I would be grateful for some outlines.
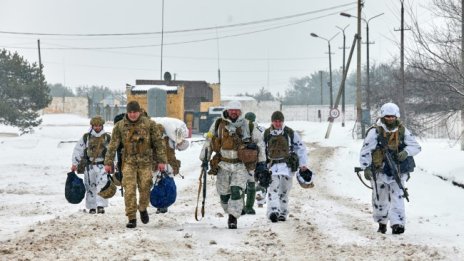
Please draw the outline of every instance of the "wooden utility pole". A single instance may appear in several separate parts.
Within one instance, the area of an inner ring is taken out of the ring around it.
[[[42,76],[42,69],[41,54],[40,39],[37,40],[38,46],[38,52],[39,64],[39,68],[41,76]]]
[[[462,84],[464,87],[464,0],[461,0],[461,72]],[[461,111],[461,150],[464,150],[464,108],[462,108]]]
[[[161,51],[160,56],[161,56],[160,73],[160,80],[163,80],[163,53],[164,35],[164,0],[162,0],[162,22],[161,39]]]
[[[402,121],[406,124],[407,120],[406,110],[405,105],[405,87],[404,66],[404,0],[401,0],[401,50],[400,54],[401,66],[401,90],[397,93],[400,95],[399,100]]]
[[[362,110],[361,106],[362,102],[361,83],[361,20],[362,12],[361,14],[363,4],[361,0],[358,0],[357,13],[357,60],[356,95],[356,109],[357,115],[356,119],[357,123],[361,125],[361,129],[356,128],[357,133],[357,137],[364,138],[365,127],[362,121]]]

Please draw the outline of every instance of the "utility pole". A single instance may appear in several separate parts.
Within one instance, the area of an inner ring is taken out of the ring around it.
[[[324,72],[320,71],[320,86],[321,84],[320,89],[320,100],[321,98],[320,102],[322,108],[323,102],[323,73]]]
[[[400,109],[400,113],[403,123],[407,122],[406,106],[405,97],[405,83],[404,60],[404,31],[406,30],[410,30],[410,28],[404,28],[404,0],[400,0],[401,4],[401,25],[400,29],[395,29],[395,31],[400,31],[400,79],[401,83],[398,87],[397,91],[396,102]]]
[[[359,128],[357,128],[358,137],[364,138],[365,134],[365,128],[364,124],[362,120],[362,113],[361,102],[362,98],[361,91],[361,22],[362,8],[363,4],[362,0],[358,0],[357,11],[357,60],[356,95],[356,109],[357,115],[356,120],[357,118],[357,124],[361,124],[361,132],[359,136]]]
[[[349,24],[342,28],[336,25],[336,27],[342,31],[343,35],[343,48],[342,46],[343,52],[343,56],[342,75],[346,74],[345,73],[345,57],[346,43],[346,39],[345,30],[349,25]],[[343,82],[342,89],[342,127],[345,127],[345,82]]]
[[[333,93],[332,76],[331,57],[331,48],[330,41],[334,39],[339,33],[336,33],[332,38],[328,39],[325,38],[318,35],[314,33],[309,34],[313,37],[318,38],[320,38],[326,41],[327,41],[328,45],[329,59],[329,75],[330,79],[329,79],[330,97],[330,109],[334,108],[333,107]]]
[[[400,92],[398,92],[400,96],[399,98],[400,102],[400,109],[402,117],[402,121],[406,124],[407,122],[407,118],[405,104],[405,89],[404,68],[404,0],[401,0],[401,52],[400,56],[401,64],[401,88]]]
[[[39,66],[40,75],[42,78],[42,65],[41,56],[41,52],[40,39],[37,40],[38,46],[38,50]]]
[[[463,87],[464,85],[464,0],[461,0],[461,76]],[[462,108],[461,111],[461,131],[462,129],[461,136],[461,150],[464,150],[464,134],[463,136],[464,130],[464,108]]]
[[[162,0],[162,22],[161,39],[161,57],[160,74],[160,80],[163,80],[163,51],[164,33],[164,0]]]

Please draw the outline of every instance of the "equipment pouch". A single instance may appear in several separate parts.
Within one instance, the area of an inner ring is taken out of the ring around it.
[[[86,167],[89,163],[86,157],[82,157],[78,164],[77,168],[77,172],[78,174],[82,174],[86,171],[85,170]]]
[[[384,157],[384,151],[380,149],[377,149],[372,152],[372,164],[376,170],[381,169],[383,165]]]
[[[239,160],[246,164],[252,163],[256,163],[258,159],[258,147],[253,143],[251,144],[245,145],[241,145],[238,150],[237,152],[237,156]]]
[[[219,163],[221,160],[221,154],[217,153],[211,158],[210,163],[210,170],[208,171],[208,175],[217,175],[217,173],[219,169]]]
[[[286,165],[294,172],[298,170],[299,166],[299,160],[298,156],[295,152],[291,152],[287,159]]]

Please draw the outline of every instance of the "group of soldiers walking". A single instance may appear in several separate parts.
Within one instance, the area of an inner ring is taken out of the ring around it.
[[[255,123],[255,113],[249,112],[243,115],[240,101],[230,101],[221,116],[214,121],[207,134],[200,156],[201,161],[209,161],[209,174],[216,176],[216,188],[222,208],[228,216],[227,225],[229,229],[236,229],[239,217],[245,214],[256,214],[253,207],[257,191],[258,206],[267,205],[266,216],[272,223],[286,221],[289,214],[289,194],[292,187],[294,175],[303,188],[313,187],[313,173],[308,167],[309,162],[307,148],[297,132],[285,125],[283,112],[279,111],[272,112],[270,128],[265,129]],[[137,102],[132,101],[127,104],[127,112],[121,120],[115,124],[111,137],[103,131],[104,120],[98,116],[91,119],[92,129],[83,136],[74,148],[71,171],[76,171],[81,160],[87,156],[87,166],[85,170],[86,198],[86,206],[90,213],[103,213],[108,201],[99,193],[111,177],[106,173],[113,173],[115,155],[119,149],[123,148],[118,169],[123,173],[121,184],[125,191],[124,198],[126,215],[128,219],[127,228],[135,228],[137,224],[137,210],[143,224],[149,223],[148,207],[151,187],[153,186],[153,171],[163,171],[167,168],[175,174],[179,172],[180,162],[175,157],[175,150],[182,150],[188,147],[171,141],[163,133],[163,128],[144,114]],[[388,221],[394,234],[402,234],[405,229],[404,198],[407,192],[401,189],[415,166],[412,157],[420,152],[421,148],[410,131],[405,128],[399,120],[399,108],[394,104],[388,103],[381,107],[381,116],[374,126],[369,129],[361,151],[360,162],[365,178],[371,181],[373,190],[372,196],[373,214],[374,219],[379,225],[378,232],[385,233]],[[399,166],[396,172],[385,164],[385,153],[393,153],[395,164]],[[158,213],[165,213],[168,209],[158,209]],[[137,202],[137,189],[140,197]],[[395,172],[400,179],[395,179]],[[121,179],[113,175],[113,179]]]

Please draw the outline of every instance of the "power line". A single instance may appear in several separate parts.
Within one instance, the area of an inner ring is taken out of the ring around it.
[[[259,30],[256,30],[247,32],[228,35],[223,36],[218,38],[219,37],[213,37],[194,40],[166,43],[163,45],[179,45],[184,44],[201,42],[220,39],[230,38],[258,33],[277,29],[307,22],[339,14],[339,10],[331,13],[324,15],[296,22],[271,27]],[[54,50],[106,50],[125,49],[142,48],[159,47],[161,44],[149,44],[145,45],[139,45],[123,46],[101,47],[44,47],[41,49]],[[1,46],[4,48],[29,49],[34,49],[34,47],[23,47]]]
[[[346,4],[338,5],[322,9],[291,15],[273,18],[235,24],[209,27],[188,29],[167,31],[161,32],[150,32],[128,33],[108,33],[86,34],[77,34],[55,33],[24,32],[0,31],[0,34],[32,35],[37,36],[69,36],[90,37],[113,36],[136,36],[141,35],[168,34],[182,33],[200,31],[221,29],[234,27],[238,27],[257,24],[289,19],[318,13],[339,8],[345,7],[356,4],[356,2],[351,2]]]

